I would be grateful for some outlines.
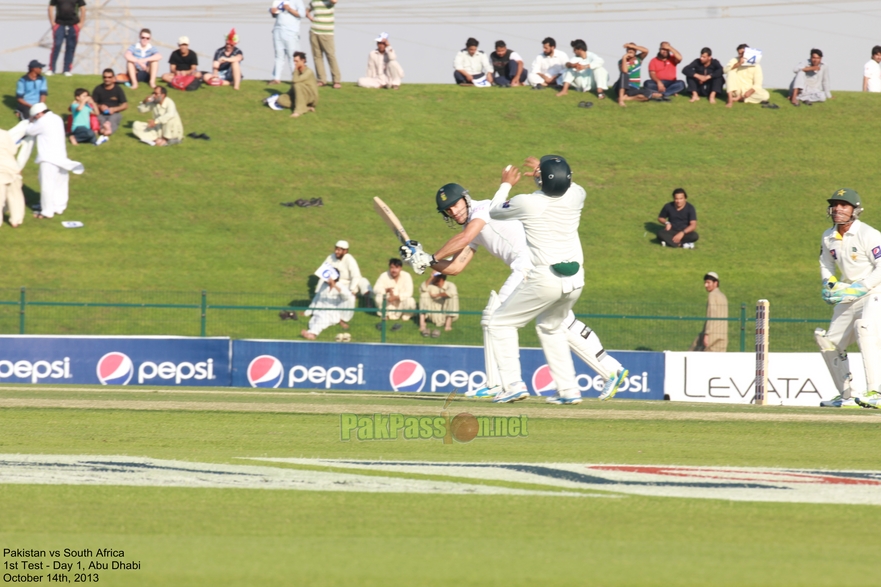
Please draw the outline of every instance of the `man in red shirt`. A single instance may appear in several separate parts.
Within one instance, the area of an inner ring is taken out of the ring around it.
[[[668,101],[670,97],[674,96],[685,89],[685,83],[677,78],[676,66],[683,60],[681,54],[666,41],[660,44],[658,55],[649,62],[649,74],[651,79],[645,82],[645,87],[662,94],[661,100]]]

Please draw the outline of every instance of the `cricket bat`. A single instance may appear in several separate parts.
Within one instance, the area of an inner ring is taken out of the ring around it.
[[[393,232],[395,236],[402,244],[406,244],[410,239],[406,231],[397,217],[391,209],[378,197],[374,197],[374,209]]]

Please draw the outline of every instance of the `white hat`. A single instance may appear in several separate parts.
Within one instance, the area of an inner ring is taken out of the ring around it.
[[[188,45],[189,47],[190,42],[189,38],[186,36],[180,36],[178,40],[178,45]]]
[[[708,279],[709,278],[719,282],[719,277],[717,273],[712,271],[709,272],[704,275],[704,280]]]
[[[387,42],[389,37],[388,33],[384,32],[382,32],[375,40],[375,42]]]
[[[40,102],[31,106],[29,110],[29,117],[32,118],[39,114],[48,110],[48,106],[44,103]]]
[[[336,247],[348,250],[349,248],[349,243],[344,240],[340,240],[336,242],[335,247]]]

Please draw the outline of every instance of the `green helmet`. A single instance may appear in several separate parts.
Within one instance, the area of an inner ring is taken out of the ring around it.
[[[458,201],[463,198],[469,197],[469,191],[462,186],[456,183],[450,183],[443,186],[437,191],[436,198],[437,211],[443,214]]]
[[[561,196],[567,192],[570,186],[572,174],[569,166],[565,159],[559,156],[553,155],[546,155],[541,158],[539,167],[540,175],[537,179],[538,184],[544,194],[556,197]]]
[[[827,200],[829,207],[827,210],[827,215],[832,216],[831,208],[836,201],[844,202],[851,205],[854,209],[851,219],[853,220],[857,219],[863,210],[861,203],[861,199],[858,193],[854,190],[850,188],[843,188],[835,191]]]

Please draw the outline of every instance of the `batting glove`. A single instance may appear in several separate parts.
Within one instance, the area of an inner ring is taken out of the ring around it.
[[[412,257],[408,261],[416,274],[423,274],[425,270],[435,262],[434,256],[424,252],[421,249],[416,251]]]
[[[408,261],[418,251],[422,251],[422,245],[414,240],[409,240],[404,244],[399,247],[399,251],[401,255],[402,261]]]

